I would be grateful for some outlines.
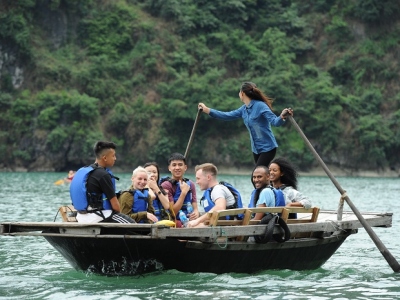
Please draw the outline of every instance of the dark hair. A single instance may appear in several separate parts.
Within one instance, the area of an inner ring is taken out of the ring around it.
[[[256,207],[256,203],[259,198],[259,196],[263,189],[269,185],[267,184],[264,185],[257,189],[256,190],[254,194],[253,201],[253,206]],[[269,168],[263,165],[259,165],[255,167],[252,172],[252,176],[251,180],[254,188],[255,188],[255,184],[253,180],[253,175],[255,170],[258,169],[262,169],[267,173],[265,174],[269,174]]]
[[[261,165],[259,165],[255,167],[253,171],[253,174],[255,170],[261,168],[262,170],[263,168],[266,173],[267,174],[271,173],[269,172],[269,168],[267,166]]]
[[[297,189],[297,178],[298,174],[294,165],[285,158],[281,157],[280,157],[273,159],[270,164],[274,163],[278,165],[283,176],[281,177],[281,181],[283,185],[294,187],[292,188]]]
[[[158,164],[155,162],[148,162],[143,165],[143,168],[145,168],[149,166],[154,166],[156,168],[157,172],[157,184],[161,192],[165,195],[167,195],[166,191],[165,191],[159,183],[160,181],[160,173]]]
[[[143,167],[144,168],[148,167],[149,166],[154,166],[156,168],[157,172],[157,180],[161,179],[160,178],[160,173],[158,164],[155,162],[148,162],[144,164]]]
[[[253,175],[255,170],[258,169],[263,169],[267,175],[270,173],[269,170],[269,168],[263,165],[259,165],[255,167],[252,172],[251,177],[251,182],[254,188],[255,188],[255,184],[253,180]]]
[[[186,166],[186,160],[184,156],[185,155],[183,155],[179,153],[172,153],[168,160],[168,166],[171,162],[171,161],[175,160],[179,160],[183,161]]]
[[[115,151],[116,147],[116,144],[112,142],[102,141],[97,141],[94,146],[93,149],[96,158],[102,158],[100,157],[104,154],[105,150],[114,149]]]
[[[261,90],[257,88],[256,84],[252,82],[244,82],[241,87],[241,91],[245,93],[250,99],[254,100],[263,101],[272,111],[272,105],[273,99],[270,98],[264,94]]]

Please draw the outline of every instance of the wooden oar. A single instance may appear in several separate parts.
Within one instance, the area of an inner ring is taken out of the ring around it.
[[[200,114],[202,113],[202,109],[200,108],[197,113],[194,124],[192,130],[187,146],[184,156],[187,161],[188,157],[188,155],[194,136],[195,129],[196,129]]]
[[[54,182],[55,185],[59,185],[64,184],[64,179],[61,179]]]
[[[304,141],[327,174],[333,183],[352,210],[371,238],[394,272],[400,272],[400,266],[397,261],[385,246],[378,237],[352,202],[333,175],[318,154],[296,122],[293,117],[289,115],[288,117],[287,117],[296,130],[300,134]]]

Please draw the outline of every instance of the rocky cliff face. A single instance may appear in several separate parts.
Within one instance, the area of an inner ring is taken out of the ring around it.
[[[24,76],[25,70],[18,54],[18,50],[16,46],[11,44],[3,43],[0,46],[0,79],[2,82],[6,82],[7,85],[11,85],[15,89],[19,89],[24,82]]]

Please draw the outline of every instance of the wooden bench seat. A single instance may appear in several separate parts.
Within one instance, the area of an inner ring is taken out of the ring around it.
[[[76,212],[77,212],[73,205],[65,205],[67,206],[62,206],[59,208],[59,212],[62,218],[63,222],[77,222],[76,217]]]
[[[257,220],[251,220],[252,213],[274,213],[272,214],[280,213],[282,218],[285,222],[289,224],[304,223],[316,222],[319,214],[320,209],[318,207],[314,207],[307,209],[300,207],[257,207],[255,208],[246,208],[229,210],[225,210],[215,211],[208,213],[210,217],[208,224],[211,226],[221,226],[244,225],[254,225],[260,222]],[[227,220],[223,217],[230,216],[235,216],[239,214],[244,214],[244,218],[241,220]],[[290,213],[297,213],[297,219],[288,219]]]
[[[320,209],[318,207],[314,207],[307,209],[300,207],[257,207],[255,208],[244,208],[240,209],[226,210],[214,211],[209,213],[210,219],[208,223],[209,226],[231,226],[256,225],[260,223],[260,220],[251,220],[252,214],[257,213],[271,213],[275,214],[279,213],[281,218],[288,224],[294,224],[315,222],[317,221]],[[241,220],[227,220],[223,217],[230,216],[235,216],[239,214],[244,214],[244,218]],[[302,233],[300,234],[292,235],[292,238],[308,237],[311,233]],[[288,219],[290,213],[297,213],[297,219]],[[242,241],[247,240],[248,237],[239,236],[235,239],[238,241]]]
[[[287,224],[304,223],[316,222],[319,214],[320,209],[318,207],[314,207],[307,209],[300,207],[258,207],[249,209],[254,213],[258,213],[262,212],[267,213],[267,212],[272,213],[281,213],[281,217]],[[288,219],[290,213],[297,213],[297,219]]]

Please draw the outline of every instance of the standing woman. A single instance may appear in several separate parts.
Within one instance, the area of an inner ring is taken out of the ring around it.
[[[203,110],[203,112],[208,114],[214,118],[228,121],[243,118],[244,123],[249,131],[251,144],[254,160],[257,166],[261,165],[268,166],[270,162],[275,156],[278,145],[271,129],[271,125],[277,127],[281,126],[286,120],[288,114],[293,115],[293,111],[289,108],[285,108],[278,118],[272,111],[272,104],[273,100],[268,97],[252,82],[244,82],[239,92],[239,98],[245,104],[237,109],[229,112],[222,112],[208,107],[203,103],[199,103],[198,108]]]
[[[166,192],[159,184],[160,175],[158,163],[154,162],[146,162],[143,167],[148,172],[149,178],[148,182],[148,186],[155,196],[155,198],[153,201],[153,205],[155,212],[156,217],[160,220],[172,220],[174,219],[171,215],[169,210],[170,206],[169,200]]]
[[[307,209],[311,207],[311,203],[309,199],[297,190],[297,172],[292,164],[286,159],[281,157],[277,157],[271,161],[270,166],[269,164],[270,180],[272,183],[274,188],[281,189],[284,195],[285,199],[286,206],[303,207]]]

